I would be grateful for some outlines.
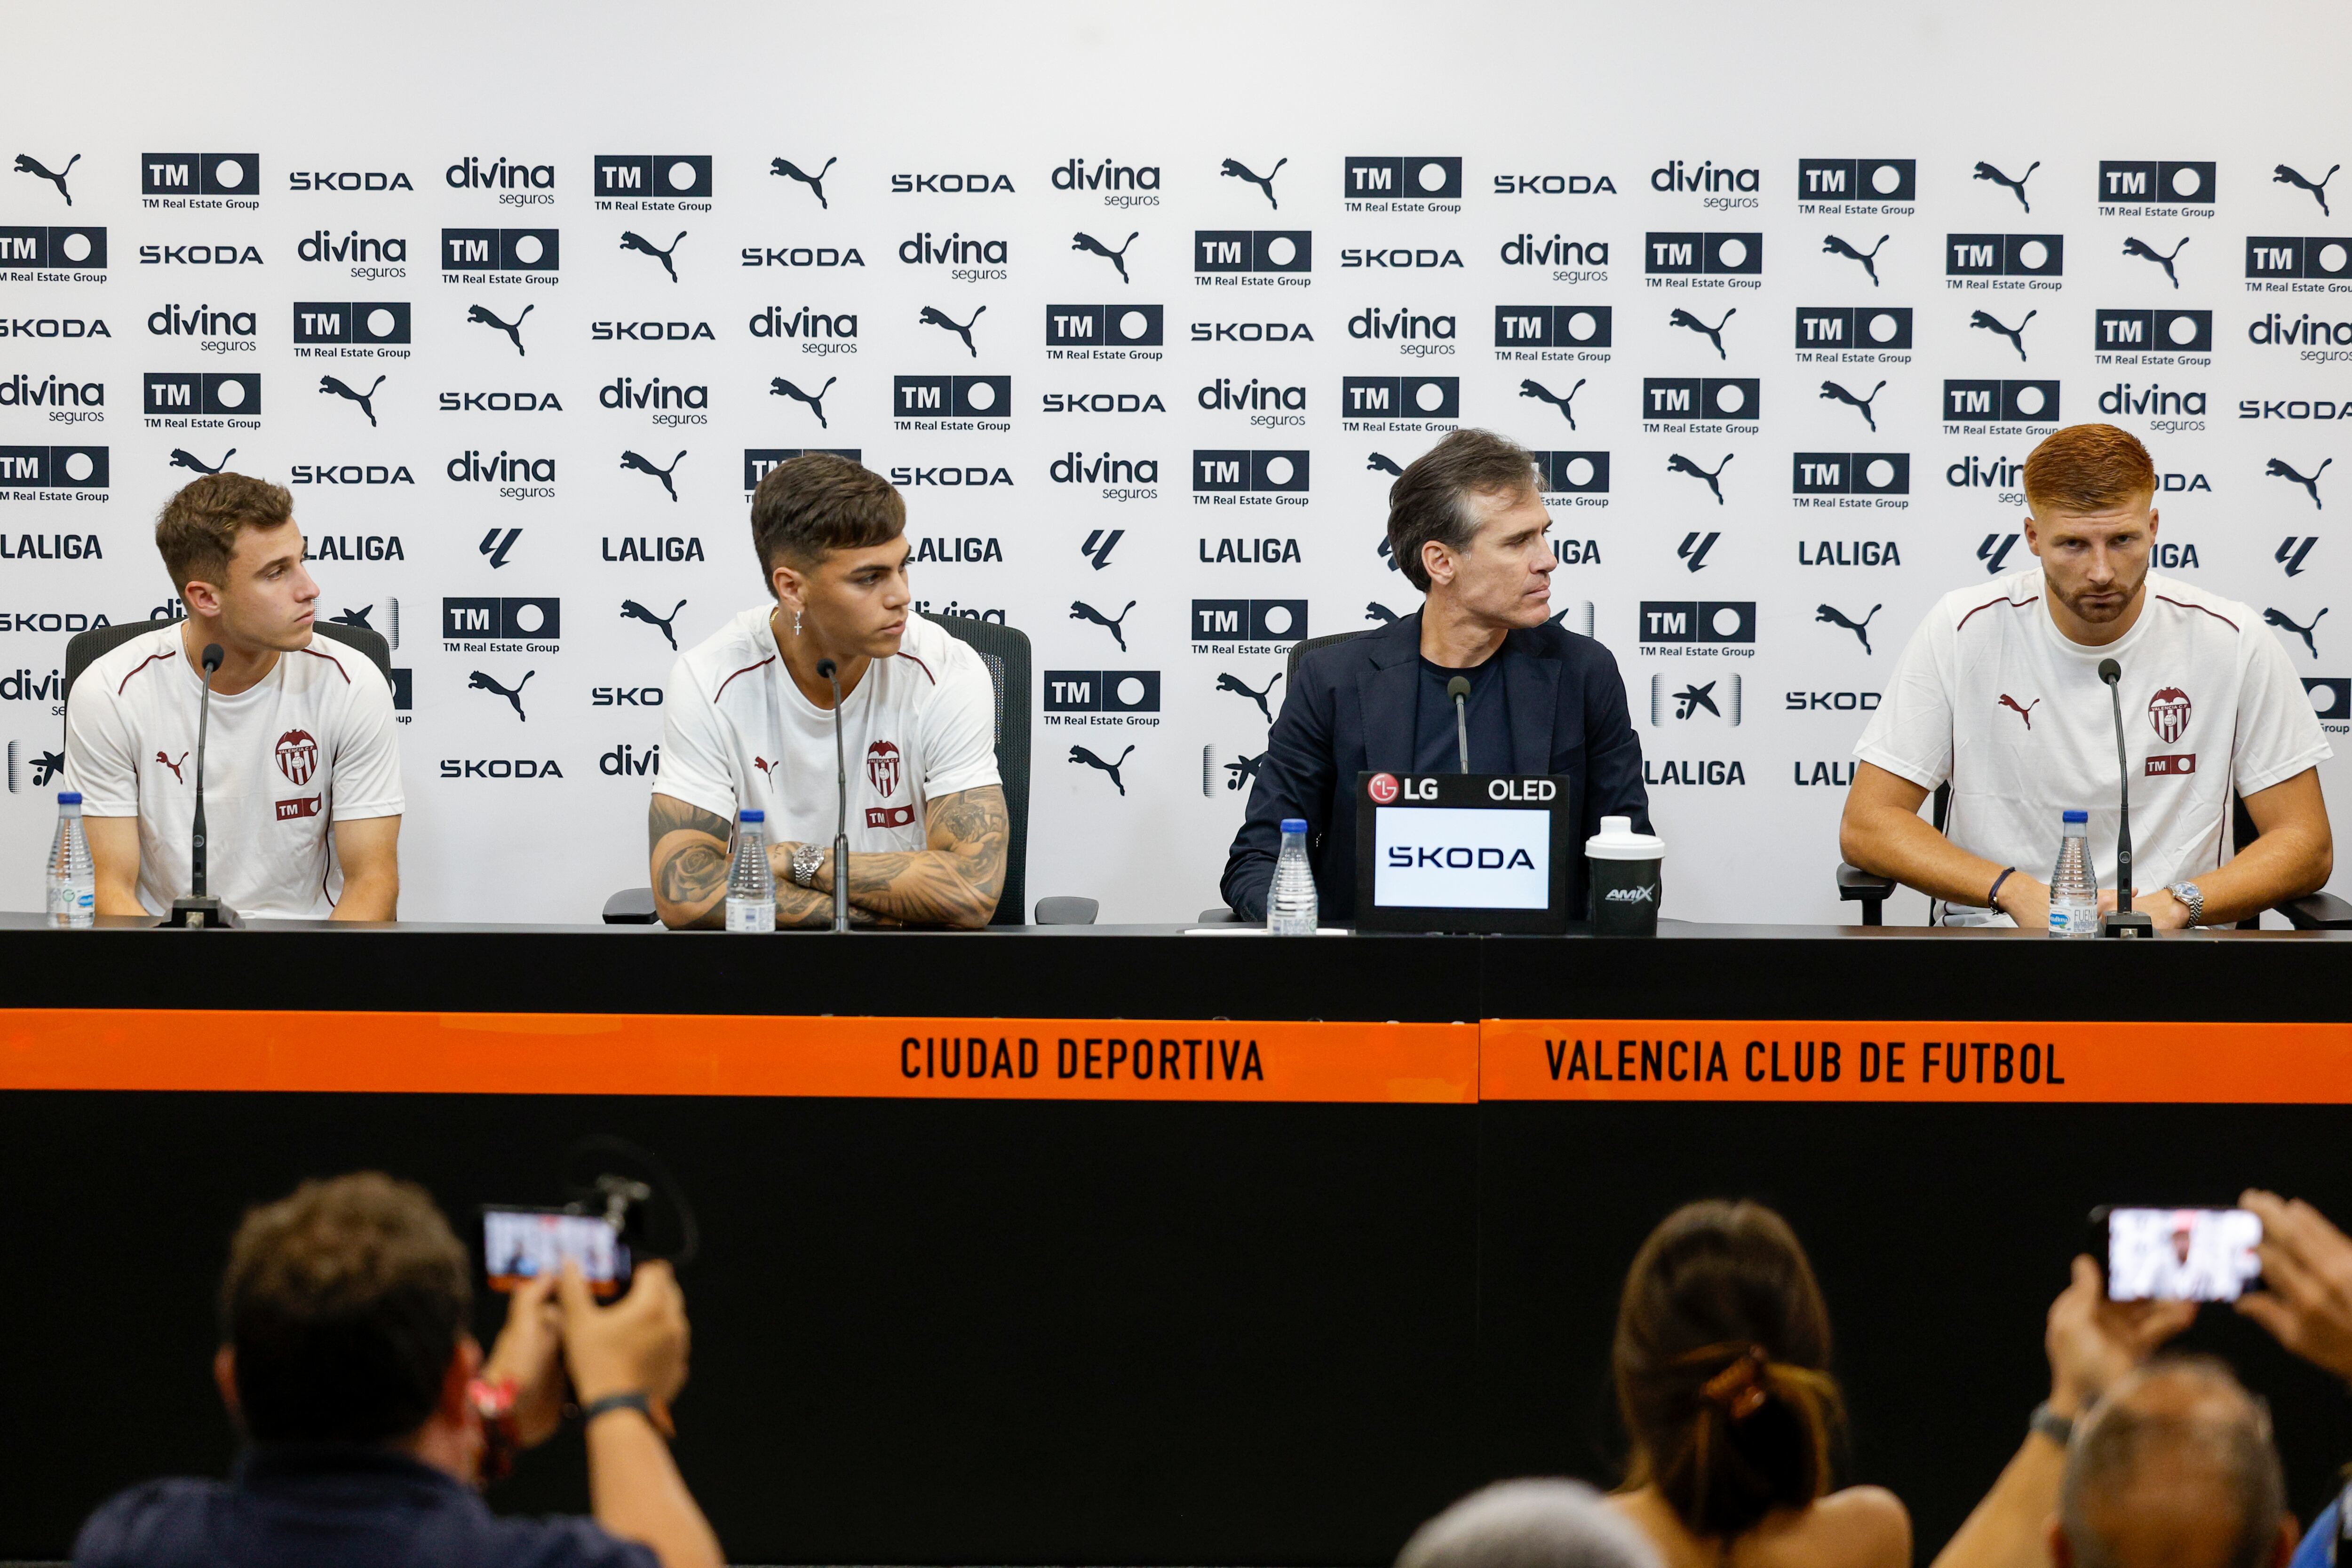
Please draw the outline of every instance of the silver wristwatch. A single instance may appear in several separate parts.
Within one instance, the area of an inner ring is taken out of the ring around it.
[[[825,850],[815,843],[804,843],[795,850],[790,861],[790,875],[794,883],[803,888],[812,887],[814,874],[824,859]]]
[[[2203,899],[2201,891],[2194,882],[2185,880],[2169,884],[2167,890],[2187,908],[2189,915],[2188,925],[2191,926],[2201,925],[2203,915]]]

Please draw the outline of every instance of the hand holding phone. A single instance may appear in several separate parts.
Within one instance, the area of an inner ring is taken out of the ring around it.
[[[631,1276],[630,1250],[604,1218],[560,1210],[487,1205],[483,1210],[483,1259],[488,1283],[492,1290],[510,1293],[528,1281],[556,1275],[566,1260],[577,1261],[593,1294],[606,1299],[625,1291]]]
[[[2093,1211],[2095,1255],[2101,1260],[2111,1301],[2234,1301],[2263,1280],[2263,1262],[2257,1252],[2264,1239],[2262,1216],[2247,1208],[2194,1207],[2161,1208],[2115,1206]]]
[[[2237,1309],[2269,1331],[2286,1350],[2341,1377],[2352,1379],[2352,1240],[2310,1204],[2250,1189],[2240,1201],[2264,1222],[2264,1234],[2259,1251],[2266,1290],[2241,1299]]]

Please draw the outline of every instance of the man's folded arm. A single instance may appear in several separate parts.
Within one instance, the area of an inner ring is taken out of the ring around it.
[[[668,928],[723,928],[724,903],[730,867],[730,825],[723,816],[657,791],[651,799],[648,815],[651,879],[658,916]],[[778,845],[768,847],[775,875],[777,924],[782,926],[819,926],[830,922],[831,896],[793,884],[777,857]]]
[[[1602,815],[1632,816],[1633,830],[1643,833],[1654,831],[1650,820],[1640,740],[1630,716],[1622,680],[1614,661],[1603,649],[1601,660],[1588,671],[1584,706],[1587,727],[1585,747],[1587,761],[1585,829],[1588,835],[1598,831]]]
[[[2332,832],[2315,767],[2242,798],[2259,836],[2216,871],[2191,877],[2203,896],[2203,924],[2219,925],[2254,916],[2282,902],[2306,894],[2325,885],[2333,870]]]
[[[1839,842],[1842,858],[1858,868],[1950,903],[1980,907],[2003,866],[1958,847],[1917,813],[1929,792],[1927,787],[1868,761],[1858,759],[1841,820]],[[2022,873],[2012,880],[2020,892],[2040,883]],[[2003,907],[2007,907],[2011,886],[2003,883]]]
[[[935,798],[926,806],[927,849],[916,852],[854,852],[848,857],[852,907],[877,919],[902,924],[977,928],[989,925],[1003,890],[1009,850],[1009,814],[1002,785],[989,784]],[[829,845],[813,881],[830,918],[832,871]],[[787,861],[795,845],[778,846]]]
[[[1298,681],[1270,728],[1265,753],[1252,788],[1245,818],[1231,847],[1220,890],[1229,907],[1246,920],[1264,919],[1281,841],[1280,822],[1290,816],[1308,821],[1312,831],[1327,831],[1336,767],[1330,733],[1328,687],[1302,664]]]

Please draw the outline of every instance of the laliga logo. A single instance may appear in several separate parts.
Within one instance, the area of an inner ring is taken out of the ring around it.
[[[276,761],[283,776],[292,784],[298,787],[307,784],[314,776],[318,752],[315,737],[299,728],[288,731],[278,739],[275,746]]]
[[[2167,687],[2158,691],[2150,700],[2148,710],[2151,725],[2167,745],[2178,743],[2187,727],[2190,718],[2191,704],[2187,695],[2178,687]]]

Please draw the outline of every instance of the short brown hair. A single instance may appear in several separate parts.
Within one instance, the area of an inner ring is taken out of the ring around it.
[[[2027,501],[2037,516],[2044,509],[2077,514],[2105,511],[2154,495],[2158,483],[2153,463],[2145,446],[2131,434],[2108,424],[2082,424],[2061,429],[2044,439],[2029,455],[2022,472]]]
[[[1426,593],[1432,583],[1422,559],[1423,546],[1433,539],[1457,552],[1467,549],[1477,526],[1468,505],[1471,496],[1501,493],[1514,496],[1544,488],[1529,453],[1504,437],[1484,430],[1466,428],[1454,431],[1412,463],[1391,486],[1388,532],[1392,560],[1417,590]]]
[[[1832,1342],[1826,1305],[1801,1243],[1781,1216],[1758,1203],[1706,1201],[1689,1204],[1664,1220],[1641,1248],[1625,1281],[1612,1358],[1620,1412],[1635,1446],[1628,1484],[1654,1486],[1686,1527],[1703,1538],[1727,1539],[1752,1528],[1775,1508],[1803,1508],[1830,1490],[1832,1436],[1842,1420],[1839,1391],[1827,1373]]]
[[[289,490],[247,476],[226,472],[204,476],[182,488],[164,505],[156,523],[156,543],[175,587],[184,590],[189,581],[200,579],[216,582],[224,577],[240,530],[250,528],[275,528],[292,518],[293,504]]]
[[[779,562],[799,566],[813,563],[830,550],[872,548],[901,536],[907,517],[903,497],[886,479],[855,462],[829,453],[809,453],[772,468],[757,486],[751,505],[751,531],[764,578],[772,587],[773,572]]]
[[[424,1188],[374,1172],[303,1183],[290,1197],[247,1212],[233,1240],[220,1297],[221,1339],[235,1350],[235,1378],[243,1424],[254,1440],[375,1442],[415,1430],[432,1414],[471,1310],[469,1256]]]

